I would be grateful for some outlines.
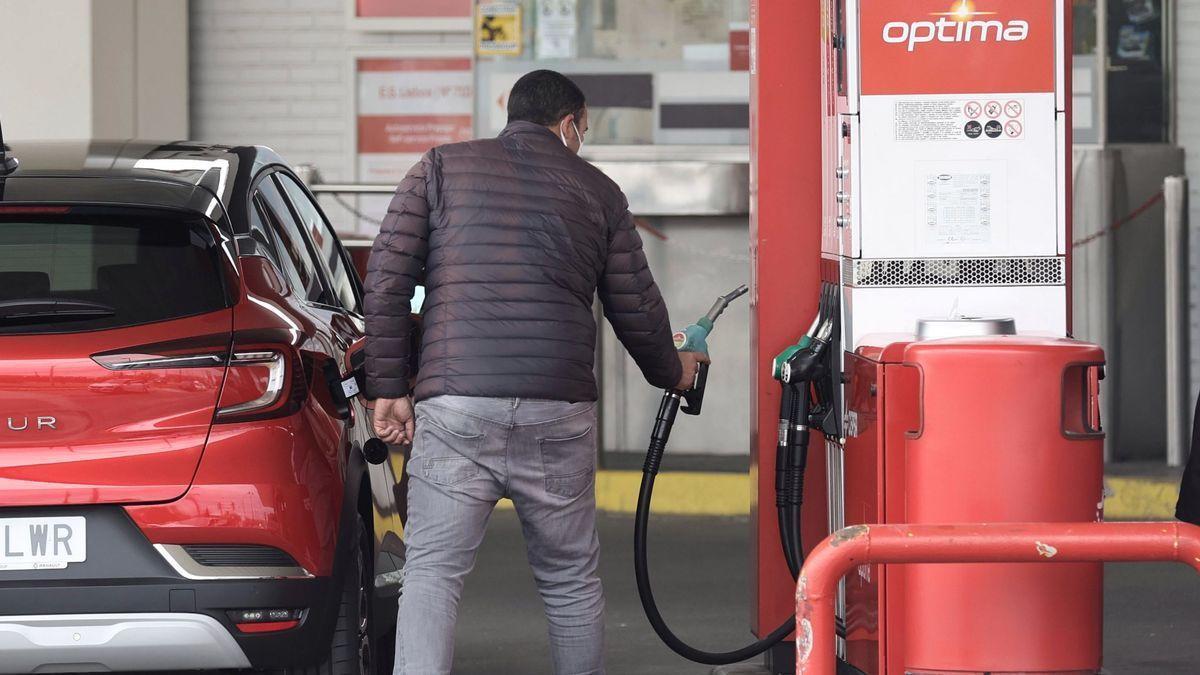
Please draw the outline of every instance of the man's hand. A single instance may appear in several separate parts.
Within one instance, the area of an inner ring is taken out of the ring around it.
[[[377,436],[386,442],[392,444],[410,443],[414,440],[415,428],[415,420],[411,397],[406,396],[398,399],[376,399],[373,414],[373,425]]]
[[[683,367],[683,373],[680,380],[675,389],[681,391],[686,391],[692,389],[694,385],[700,363],[711,363],[708,353],[698,352],[683,351],[677,352],[681,363]]]

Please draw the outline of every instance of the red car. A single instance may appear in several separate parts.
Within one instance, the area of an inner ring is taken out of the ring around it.
[[[129,142],[78,144],[17,144],[0,163],[0,672],[274,669],[296,672],[365,673],[388,670],[402,563],[403,459],[372,436],[369,414],[357,396],[352,364],[363,337],[362,288],[351,260],[310,193],[275,152],[262,148]]]

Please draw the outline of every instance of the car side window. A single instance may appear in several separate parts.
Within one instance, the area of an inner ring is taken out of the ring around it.
[[[257,196],[251,196],[248,211],[249,219],[249,231],[250,237],[255,243],[255,251],[273,263],[277,270],[283,271],[283,266],[279,258],[279,252],[269,228],[266,224]]]
[[[293,290],[301,291],[306,288],[302,277],[291,257],[283,247],[278,236],[271,234],[283,229],[274,223],[268,225],[275,217],[271,215],[261,195],[256,191],[249,210],[251,235],[261,248],[264,255],[273,262],[276,267],[284,276],[288,284]]]
[[[275,240],[283,251],[280,257],[288,259],[290,264],[289,277],[294,273],[293,283],[297,284],[297,290],[310,302],[324,302],[326,294],[298,226],[282,194],[273,181],[268,178],[259,183],[256,193],[263,206]]]
[[[302,228],[308,236],[330,284],[331,289],[342,307],[360,314],[358,293],[341,247],[332,229],[305,190],[295,179],[285,173],[277,173],[276,176],[294,207]]]

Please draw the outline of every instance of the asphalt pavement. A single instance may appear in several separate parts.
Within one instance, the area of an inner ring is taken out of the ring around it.
[[[734,648],[749,640],[748,518],[661,517],[652,520],[651,560],[656,596],[668,622],[688,641],[712,650]],[[460,612],[454,672],[458,675],[531,675],[551,672],[542,608],[526,559],[518,521],[512,511],[495,512],[473,573],[468,579]],[[1115,675],[1200,674],[1200,579],[1191,570],[1178,565],[1118,564],[1107,566],[1105,597],[1105,672]],[[601,571],[607,598],[608,672],[613,675],[708,674],[712,669],[682,660],[659,642],[644,617],[636,593],[632,567],[632,517],[625,515],[600,515],[599,526],[602,546]]]

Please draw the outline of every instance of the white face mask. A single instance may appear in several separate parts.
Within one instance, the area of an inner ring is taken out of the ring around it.
[[[577,152],[582,150],[584,143],[584,138],[580,133],[574,121],[570,122],[579,140],[579,149]],[[569,149],[569,145],[566,138],[562,127],[560,123],[560,138],[563,144]]]

